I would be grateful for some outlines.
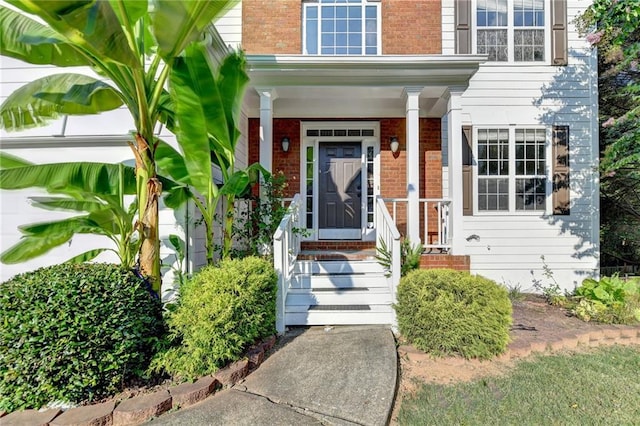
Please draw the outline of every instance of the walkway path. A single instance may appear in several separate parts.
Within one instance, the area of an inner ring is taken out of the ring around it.
[[[312,425],[326,424],[353,425],[386,425],[393,407],[397,376],[397,356],[394,336],[389,328],[370,326],[347,326],[345,327],[298,329],[286,344],[273,354],[254,372],[246,380],[195,405],[158,418],[151,424],[164,425]]]

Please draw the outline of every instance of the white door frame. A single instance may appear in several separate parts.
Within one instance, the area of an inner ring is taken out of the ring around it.
[[[375,241],[375,217],[370,221],[370,213],[375,214],[375,197],[380,193],[380,125],[378,121],[329,121],[325,122],[311,121],[306,122],[302,121],[301,126],[300,177],[300,193],[304,199],[301,215],[303,227],[307,227],[307,218],[310,218],[311,228],[307,228],[307,235],[305,239],[314,241],[322,239],[335,240],[345,239],[356,240]],[[318,203],[319,185],[318,173],[319,163],[319,146],[320,142],[361,142],[362,185],[363,189],[361,199],[361,230],[353,232],[339,230],[333,231],[325,229],[320,236],[318,216],[319,207]],[[368,201],[369,197],[367,177],[367,153],[373,149],[373,210],[368,211]],[[347,136],[319,136],[322,129],[326,132],[337,130],[347,130]],[[348,130],[367,130],[367,136],[348,136]],[[313,156],[313,164],[307,164],[306,154],[308,148],[312,148]],[[307,181],[312,183],[312,196],[307,196]],[[319,130],[318,134],[307,136],[307,130]],[[308,213],[307,204],[307,198],[311,198],[310,204],[313,210]],[[313,176],[307,177],[307,166],[311,168]]]

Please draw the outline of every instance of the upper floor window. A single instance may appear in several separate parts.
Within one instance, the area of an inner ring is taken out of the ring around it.
[[[303,52],[310,55],[376,55],[380,53],[380,1],[362,0],[317,0],[304,3],[303,12],[303,33],[304,37]]]
[[[545,60],[545,0],[477,0],[476,15],[476,45],[478,54],[487,54],[490,61],[541,62]]]

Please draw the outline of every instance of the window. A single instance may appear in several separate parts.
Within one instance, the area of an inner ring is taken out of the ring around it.
[[[545,211],[546,205],[547,180],[546,171],[546,133],[545,129],[502,128],[500,129],[478,129],[477,134],[477,193],[478,211],[484,212],[501,211]]]
[[[478,54],[486,54],[491,61],[541,62],[545,60],[545,0],[477,0],[476,17],[476,45]]]
[[[380,6],[379,2],[364,0],[319,0],[312,2],[305,2],[303,10],[303,31],[304,37],[303,50],[305,54],[314,55],[377,55],[380,51],[379,27],[380,23]]]

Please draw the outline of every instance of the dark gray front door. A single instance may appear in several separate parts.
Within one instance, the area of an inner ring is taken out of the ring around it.
[[[319,150],[320,169],[319,174],[319,238],[324,239],[361,239],[361,170],[362,166],[361,157],[361,143],[320,143]]]

